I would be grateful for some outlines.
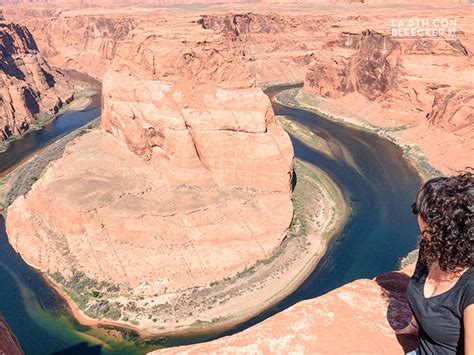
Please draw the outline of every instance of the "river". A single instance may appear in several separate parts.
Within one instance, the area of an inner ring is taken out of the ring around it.
[[[341,157],[331,158],[292,137],[296,157],[318,166],[329,174],[341,188],[350,203],[352,211],[348,221],[340,233],[331,243],[326,254],[308,279],[292,294],[270,310],[242,324],[224,332],[215,332],[204,335],[177,336],[159,341],[160,346],[182,345],[212,339],[241,331],[302,300],[316,297],[357,278],[370,278],[387,271],[397,269],[400,258],[415,248],[418,231],[416,221],[410,210],[412,201],[421,181],[415,169],[402,156],[402,150],[391,142],[372,133],[352,128],[326,119],[309,112],[273,103],[275,114],[289,117],[332,143],[349,151],[353,160],[351,165]],[[48,354],[60,351],[64,354],[139,354],[155,348],[158,344],[141,344],[135,341],[133,333],[127,337],[81,326],[68,315],[63,301],[44,281],[39,275],[26,265],[8,243],[2,218],[0,224],[0,310],[19,339],[27,354]],[[97,97],[88,108],[79,112],[67,112],[41,130],[32,132],[22,139],[15,141],[7,151],[0,155],[0,174],[41,148],[85,123],[94,119],[101,113]],[[275,87],[265,91],[270,97],[285,89],[285,87]]]

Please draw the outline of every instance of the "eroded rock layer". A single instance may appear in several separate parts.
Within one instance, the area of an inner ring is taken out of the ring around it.
[[[34,39],[26,27],[16,24],[4,22],[0,20],[0,141],[7,139],[11,136],[24,133],[41,114],[51,114],[56,112],[60,106],[67,100],[71,93],[64,76],[57,71],[50,68],[39,53]]]
[[[63,157],[53,164],[25,197],[18,198],[8,210],[7,227],[10,242],[28,263],[44,271],[71,293],[78,295],[80,308],[92,317],[138,322],[142,328],[158,331],[164,325],[152,320],[154,307],[166,307],[167,301],[194,287],[205,287],[216,280],[232,276],[273,253],[285,237],[292,218],[291,183],[293,167],[293,149],[288,136],[276,120],[268,97],[258,88],[240,56],[219,33],[210,34],[196,25],[202,36],[139,30],[134,31],[117,52],[112,66],[104,77],[102,130],[85,135],[68,147]]]

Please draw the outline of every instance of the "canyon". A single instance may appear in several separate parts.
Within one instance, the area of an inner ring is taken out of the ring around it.
[[[71,99],[73,90],[66,77],[60,72],[51,68],[40,54],[35,41],[28,29],[24,26],[6,21],[0,15],[0,61],[1,65],[0,72],[1,91],[0,96],[0,142],[25,133],[38,119],[57,112],[62,105]]]
[[[10,242],[28,264],[44,272],[61,292],[68,294],[78,317],[87,324],[96,324],[98,319],[105,319],[152,334],[220,323],[248,310],[242,299],[252,300],[252,307],[284,287],[273,284],[267,293],[257,290],[244,296],[225,293],[220,300],[212,289],[241,276],[260,262],[269,259],[287,239],[294,211],[292,201],[293,147],[261,89],[264,84],[305,82],[295,97],[300,107],[376,132],[398,143],[424,176],[461,171],[473,161],[473,30],[468,3],[417,3],[404,7],[404,17],[454,17],[458,22],[457,34],[448,38],[394,38],[389,34],[394,9],[400,9],[402,1],[388,5],[370,1],[350,5],[309,3],[304,9],[274,0],[271,13],[263,4],[233,4],[232,14],[227,6],[192,9],[156,9],[138,1],[129,8],[73,6],[59,1],[53,4],[3,6],[5,17],[31,29],[40,52],[51,65],[85,72],[103,81],[101,129],[87,133],[70,143],[62,158],[53,163],[26,194],[18,198],[8,209],[7,229]],[[256,353],[293,351],[326,353],[345,352],[400,353],[416,344],[413,339],[397,339],[392,330],[403,326],[410,317],[404,294],[408,276],[402,273],[390,273],[371,280],[359,280],[315,299],[304,301],[241,333],[204,344],[168,350],[174,353],[251,351]],[[329,210],[335,207],[324,197],[317,212],[327,205]],[[341,343],[341,334],[354,336]],[[204,299],[214,300],[209,309]],[[379,339],[370,344],[362,339]]]

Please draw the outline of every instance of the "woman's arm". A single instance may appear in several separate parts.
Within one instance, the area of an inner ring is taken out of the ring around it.
[[[409,324],[404,328],[397,330],[395,330],[395,334],[400,335],[414,335],[418,334],[418,328],[419,328],[417,323],[415,317],[412,317]]]
[[[474,304],[471,304],[464,309],[463,317],[464,327],[464,335],[465,351],[465,355],[474,355]]]

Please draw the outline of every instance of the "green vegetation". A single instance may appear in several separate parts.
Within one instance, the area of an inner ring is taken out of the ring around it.
[[[198,319],[192,324],[190,325],[193,327],[201,327],[210,325],[225,321],[226,320],[230,318],[228,317],[220,316],[222,317],[218,317],[214,318],[210,321],[206,321]]]
[[[86,276],[83,272],[74,271],[72,277],[66,279],[59,271],[49,275],[54,281],[62,286],[62,288],[78,307],[88,315],[95,318],[106,318],[114,320],[118,320],[122,315],[122,311],[123,305],[117,302],[111,302],[101,298],[109,298],[117,296],[120,290],[119,286],[106,281],[99,282]]]

